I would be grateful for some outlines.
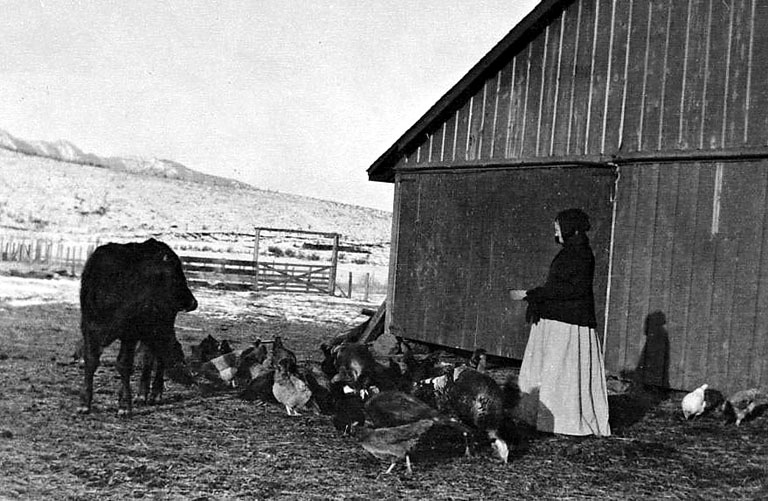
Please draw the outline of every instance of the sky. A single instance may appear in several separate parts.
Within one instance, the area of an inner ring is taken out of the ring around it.
[[[236,179],[260,188],[392,211],[393,184],[368,181],[366,169],[462,77],[539,2],[528,0],[336,0],[206,0],[152,1],[0,0],[0,128],[23,140],[69,140],[85,152],[103,156],[138,156],[170,159],[202,172]]]

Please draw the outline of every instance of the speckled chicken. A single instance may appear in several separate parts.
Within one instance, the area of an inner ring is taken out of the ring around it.
[[[312,393],[308,385],[304,380],[300,378],[296,371],[296,363],[289,358],[282,358],[275,368],[272,390],[274,396],[277,401],[284,405],[289,416],[295,416],[300,415],[299,410],[304,408],[312,397]]]
[[[724,414],[735,416],[735,423],[738,427],[743,420],[755,413],[756,411],[764,409],[768,404],[768,393],[752,387],[751,389],[743,390],[737,392],[731,396],[724,402],[723,407]]]

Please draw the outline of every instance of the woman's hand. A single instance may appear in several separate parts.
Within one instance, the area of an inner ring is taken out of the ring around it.
[[[520,290],[510,289],[509,292],[510,298],[515,301],[520,301],[525,299],[527,292],[526,290]]]

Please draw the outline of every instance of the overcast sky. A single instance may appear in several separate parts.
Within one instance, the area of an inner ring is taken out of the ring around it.
[[[238,179],[261,188],[392,210],[393,185],[368,181],[366,169],[538,3],[531,0],[350,0],[330,1],[316,0],[122,1],[0,0],[0,127],[15,136],[26,140],[69,140],[86,152],[104,156],[138,156],[168,158],[202,172]]]

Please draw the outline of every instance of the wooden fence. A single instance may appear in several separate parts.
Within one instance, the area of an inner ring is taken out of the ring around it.
[[[186,275],[191,285],[217,287],[228,289],[263,291],[276,291],[294,293],[317,293],[352,297],[353,279],[351,271],[345,291],[336,280],[334,266],[330,264],[253,261],[252,259],[233,259],[206,257],[191,255],[180,255]],[[33,239],[4,236],[0,235],[0,261],[21,262],[43,264],[57,271],[62,271],[72,276],[79,276],[87,259],[100,243],[99,241],[88,243],[68,243],[46,239]],[[363,284],[364,300],[368,301],[370,277],[367,273]]]
[[[57,268],[72,275],[79,275],[87,258],[95,249],[99,242],[86,244],[74,244],[42,239],[21,239],[4,237],[0,236],[0,261],[10,261],[45,264],[51,267]]]

